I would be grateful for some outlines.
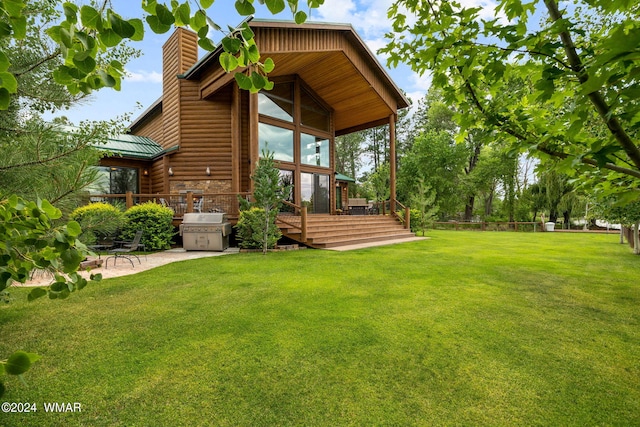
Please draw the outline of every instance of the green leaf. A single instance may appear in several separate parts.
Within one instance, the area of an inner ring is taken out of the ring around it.
[[[296,23],[299,24],[303,24],[307,19],[307,14],[303,11],[298,11],[297,13],[296,11],[294,18]]]
[[[175,18],[171,11],[163,4],[157,4],[155,12],[156,12],[156,16],[161,24],[166,26],[167,25],[172,26],[175,22]]]
[[[114,87],[116,84],[116,79],[105,71],[106,70],[100,70],[99,69],[98,74],[102,82],[102,86],[107,87]]]
[[[285,6],[284,0],[266,0],[265,2],[270,12],[275,15],[276,14],[281,12],[284,10]]]
[[[240,48],[242,44],[241,40],[240,40],[236,38],[224,37],[221,42],[224,49],[227,52],[233,53],[237,53]]]
[[[130,19],[128,22],[134,29],[135,30],[133,35],[129,37],[132,41],[142,41],[144,37],[144,25],[141,19],[135,18],[134,19]]]
[[[260,54],[258,49],[256,45],[255,44],[250,46],[249,45],[248,54],[248,60],[252,63],[257,63],[260,59]]]
[[[252,85],[254,88],[259,90],[265,87],[266,83],[266,79],[261,75],[258,73],[254,71],[251,76]]]
[[[0,110],[7,110],[9,106],[11,97],[9,93],[6,88],[2,87],[0,87]]]
[[[8,72],[0,72],[0,87],[4,88],[10,93],[16,93],[17,91],[18,84],[17,80],[13,74]]]
[[[203,49],[209,51],[214,51],[216,47],[214,43],[209,39],[205,37],[206,38],[199,38],[198,45]]]
[[[238,13],[242,16],[246,16],[250,15],[255,14],[255,7],[249,1],[245,0],[236,0],[235,5],[235,7]]]
[[[124,20],[119,16],[115,14],[111,14],[109,18],[112,29],[122,38],[129,38],[133,36],[136,32],[135,27],[128,22],[129,21]]]
[[[7,56],[3,51],[0,51],[0,72],[7,71],[9,68],[11,64],[8,57]]]
[[[84,51],[76,53],[73,58],[73,62],[76,67],[81,71],[87,74],[91,72],[95,69],[96,65],[96,61],[86,52],[88,51]]]
[[[190,22],[190,27],[195,30],[194,31],[198,32],[201,28],[207,25],[206,15],[200,10],[198,10],[191,19]]]
[[[264,63],[263,68],[264,66],[264,70],[267,74],[272,72],[275,68],[275,64],[273,60],[271,58],[267,58]]]
[[[0,22],[0,37],[6,37],[10,36],[12,32],[12,28],[11,27],[8,23],[4,22]]]
[[[215,0],[200,0],[199,2],[202,9],[207,9],[213,5],[214,1]]]
[[[12,354],[7,360],[5,364],[5,370],[7,374],[12,375],[20,375],[28,371],[32,363],[32,357],[38,355],[31,355],[23,351],[17,351]],[[37,360],[36,357],[33,361]]]
[[[582,94],[587,95],[595,92],[601,89],[603,85],[606,80],[606,76],[600,76],[590,75],[586,82],[580,85],[580,89]]]
[[[63,5],[63,11],[67,21],[73,23],[77,23],[77,17],[78,7],[74,4],[69,2],[65,2]]]
[[[182,3],[177,9],[175,15],[176,21],[176,25],[180,26],[184,26],[189,25],[191,18],[191,13],[190,8],[188,3]]]
[[[22,15],[22,11],[26,6],[25,2],[21,0],[4,0],[3,3],[4,9],[10,17],[19,17]]]
[[[89,6],[85,5],[80,8],[80,15],[83,26],[90,29],[98,29],[102,27],[102,18],[99,12],[95,9]]]
[[[146,19],[147,23],[153,32],[157,34],[162,34],[168,32],[171,28],[171,24],[164,24],[158,20],[160,19],[156,16],[151,15],[146,17]]]
[[[249,41],[253,39],[255,35],[255,34],[248,24],[248,23],[245,22],[241,30],[242,38],[243,36],[244,40]]]
[[[235,56],[227,52],[223,52],[220,56],[219,60],[220,64],[226,72],[230,72],[234,70],[238,67],[238,62]]]
[[[68,29],[61,27],[59,33],[60,38],[61,42],[64,46],[68,48],[72,48],[73,44],[73,38],[71,33]]]
[[[122,41],[122,37],[113,29],[107,28],[100,32],[98,36],[101,42],[107,47],[114,47],[118,45]]]
[[[41,288],[35,288],[31,290],[31,291],[28,295],[28,301],[30,302],[47,295],[47,291],[45,289]]]
[[[27,23],[26,16],[21,16],[19,17],[11,17],[10,20],[15,38],[21,40],[25,38],[27,29]]]
[[[68,235],[72,237],[78,237],[81,233],[82,235],[82,230],[80,225],[77,221],[71,221],[67,224],[66,228]]]
[[[241,89],[246,90],[251,90],[253,87],[253,83],[250,77],[247,76],[243,73],[239,73],[241,72],[235,74],[235,79]]]

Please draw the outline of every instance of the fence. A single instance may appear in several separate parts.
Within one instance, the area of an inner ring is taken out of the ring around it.
[[[433,222],[433,229],[450,230],[465,230],[488,231],[502,231],[525,232],[532,232],[543,231],[543,227],[541,223],[533,222],[474,222],[452,221],[446,222]]]

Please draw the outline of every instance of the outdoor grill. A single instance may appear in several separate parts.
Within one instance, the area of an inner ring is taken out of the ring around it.
[[[231,233],[231,224],[227,222],[227,217],[225,213],[185,213],[183,217],[183,221],[180,227],[180,234],[182,237],[184,250],[223,251],[229,247],[229,236]]]

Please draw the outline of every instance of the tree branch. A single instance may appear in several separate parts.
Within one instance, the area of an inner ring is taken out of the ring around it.
[[[496,124],[499,129],[521,141],[531,143],[531,139],[524,135],[510,128],[507,124],[496,117],[489,114],[481,103],[475,91],[469,82],[465,80],[465,87],[471,97],[474,106],[489,120]],[[579,159],[584,164],[598,168],[602,168],[606,169],[634,177],[640,179],[640,170],[623,167],[609,162],[602,164],[595,160],[583,157]],[[537,150],[550,156],[562,159],[566,159],[570,157],[576,157],[566,153],[553,150],[540,144],[536,145]]]
[[[616,140],[618,141],[636,167],[640,169],[640,149],[632,140],[615,116],[599,91],[588,94],[590,100]],[[560,32],[560,38],[563,44],[571,68],[578,78],[581,84],[585,83],[589,78],[582,61],[578,54],[574,43],[569,32],[567,30]],[[562,15],[558,8],[556,0],[544,0],[552,20],[555,21],[562,19]]]

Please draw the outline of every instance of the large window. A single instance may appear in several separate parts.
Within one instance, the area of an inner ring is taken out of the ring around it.
[[[290,162],[294,162],[294,131],[292,130],[270,125],[263,123],[259,123],[259,144],[260,156],[264,150],[274,154],[274,159],[277,160]]]
[[[289,81],[276,82],[272,91],[263,91],[258,94],[258,111],[259,115],[258,134],[258,141],[259,156],[265,151],[273,153],[274,159],[282,162],[281,178],[294,186],[289,198],[292,203],[299,204],[303,203],[309,205],[311,213],[330,213],[330,198],[332,134],[331,113],[300,79],[293,79]]]
[[[98,167],[99,177],[91,191],[95,193],[116,194],[124,194],[128,191],[130,191],[137,195],[139,189],[138,185],[139,181],[139,172],[137,168],[115,167]]]
[[[329,154],[330,146],[328,139],[307,134],[302,133],[300,138],[301,148],[301,158],[300,160],[302,164],[326,167],[330,167],[330,158]]]

